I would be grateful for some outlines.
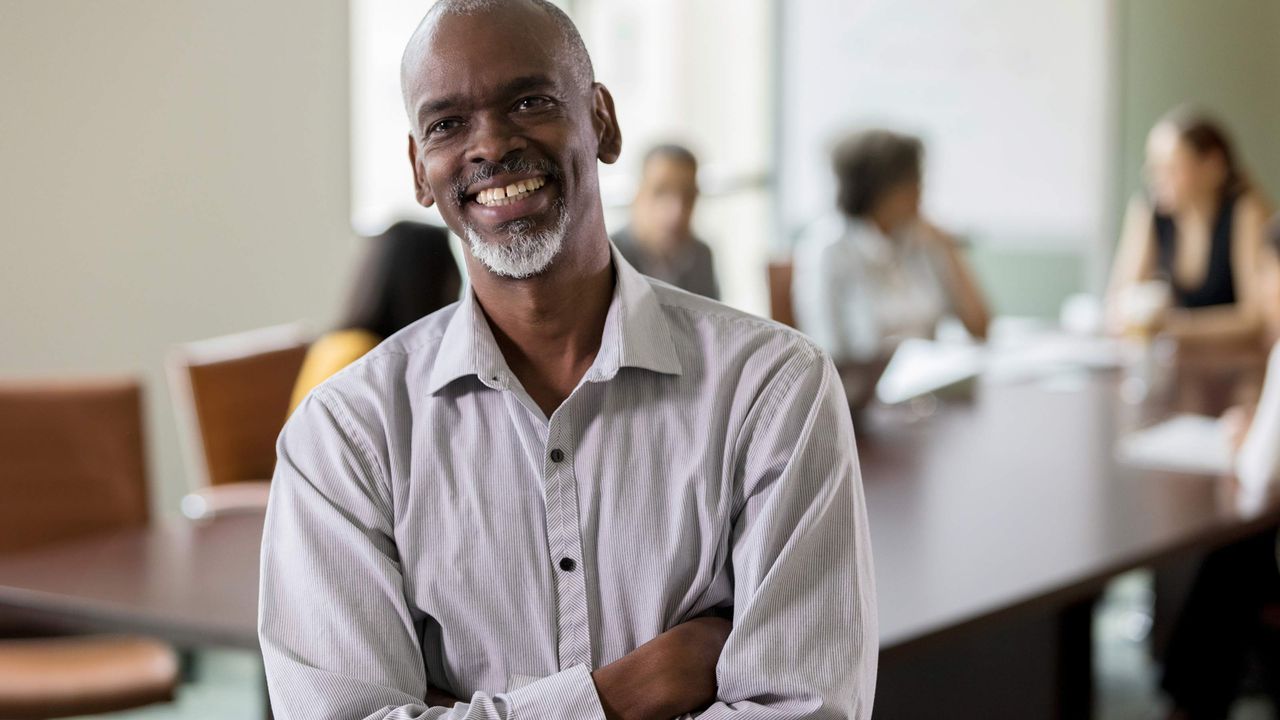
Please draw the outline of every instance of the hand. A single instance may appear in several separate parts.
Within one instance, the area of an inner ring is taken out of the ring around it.
[[[716,699],[716,665],[732,626],[728,620],[712,617],[700,617],[681,624],[665,632],[618,660],[592,673],[598,695],[607,718],[611,720],[648,720],[652,718],[671,718],[703,708]]]

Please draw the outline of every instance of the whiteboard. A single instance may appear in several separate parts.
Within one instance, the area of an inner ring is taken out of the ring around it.
[[[935,221],[982,244],[1085,250],[1095,245],[1103,228],[1109,185],[1110,20],[1106,0],[787,0],[782,3],[781,102],[778,114],[780,212],[785,229],[792,231],[834,206],[834,183],[828,158],[831,145],[846,131],[868,126],[885,126],[920,136],[926,142],[925,209]]]

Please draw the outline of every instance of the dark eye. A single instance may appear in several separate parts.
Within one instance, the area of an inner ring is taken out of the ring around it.
[[[542,109],[550,104],[550,99],[539,96],[533,96],[520,99],[516,104],[514,109],[517,111],[523,111]]]
[[[460,120],[454,118],[451,118],[438,121],[429,126],[427,131],[427,135],[434,135],[451,132],[462,124]]]

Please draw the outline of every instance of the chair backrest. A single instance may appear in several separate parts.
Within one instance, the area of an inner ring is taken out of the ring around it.
[[[771,318],[776,321],[792,327],[796,327],[792,301],[792,289],[793,267],[792,263],[789,259],[784,261],[773,261],[768,263],[767,270],[770,307]]]
[[[293,323],[187,344],[174,349],[169,362],[170,389],[178,415],[186,429],[187,467],[199,486],[270,479],[275,465],[275,441],[286,419],[292,391],[309,344],[302,326]]]
[[[149,516],[140,384],[134,379],[55,382],[41,381],[0,381],[0,552],[8,552],[97,532],[146,525]]]

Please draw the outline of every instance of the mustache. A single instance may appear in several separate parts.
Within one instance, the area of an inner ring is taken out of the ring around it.
[[[459,204],[464,203],[467,195],[466,189],[474,184],[486,181],[498,175],[503,174],[537,173],[545,176],[552,181],[560,180],[562,176],[559,166],[551,161],[521,157],[515,157],[501,162],[486,162],[479,164],[470,175],[455,177],[451,185],[451,189]]]

